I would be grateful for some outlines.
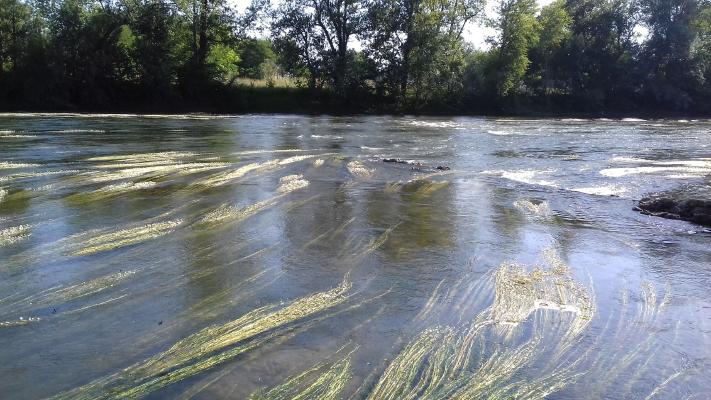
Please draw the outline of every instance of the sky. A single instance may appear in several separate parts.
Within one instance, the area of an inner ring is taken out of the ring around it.
[[[480,23],[473,24],[464,31],[464,39],[479,48],[484,49],[488,48],[486,41],[487,37],[491,36],[495,33],[493,29],[484,26]],[[243,12],[252,0],[230,0],[239,12]],[[491,17],[495,16],[495,9],[497,2],[496,0],[489,0],[487,7],[487,16]],[[555,0],[537,0],[539,6],[544,6],[554,1]],[[359,47],[358,41],[354,41],[353,45],[354,49]],[[280,0],[272,0],[272,2],[277,2]]]

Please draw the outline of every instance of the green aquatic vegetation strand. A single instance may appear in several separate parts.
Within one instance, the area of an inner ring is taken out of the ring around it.
[[[335,400],[339,399],[343,390],[348,382],[351,378],[351,364],[350,357],[348,356],[332,365],[323,372],[325,365],[318,365],[294,377],[290,378],[282,384],[274,388],[263,393],[259,392],[253,393],[249,398],[253,400]]]
[[[98,235],[85,240],[77,249],[70,252],[71,256],[84,256],[115,249],[144,242],[150,240],[166,235],[172,232],[184,222],[180,219],[168,221],[153,223],[133,228]]]
[[[32,232],[32,225],[20,225],[0,230],[0,247],[11,245],[25,240],[31,236]]]
[[[580,375],[573,370],[583,361],[579,358],[570,360],[565,356],[589,323],[595,311],[594,298],[585,288],[565,275],[568,271],[557,256],[551,253],[545,257],[548,261],[548,269],[538,267],[529,272],[516,265],[504,264],[497,271],[492,280],[485,276],[483,281],[493,283],[494,298],[492,304],[473,319],[468,325],[462,328],[443,326],[426,330],[400,352],[385,370],[368,398],[373,399],[435,399],[458,398],[466,399],[519,397],[535,398],[540,394],[549,394],[573,382]],[[530,381],[517,377],[518,373],[547,360],[551,354],[557,361],[541,372],[542,377]],[[505,350],[487,348],[485,338],[498,338],[508,344]],[[524,331],[518,328],[526,321],[532,319],[532,330],[529,338],[523,336]],[[475,363],[477,352],[483,356],[480,363]],[[458,289],[444,297],[456,296]]]
[[[206,328],[177,342],[167,350],[143,362],[131,366],[116,374],[100,379],[85,386],[56,396],[55,399],[87,399],[91,398],[108,399],[138,398],[178,381],[197,374],[232,358],[261,344],[265,339],[260,336],[269,333],[342,303],[351,287],[346,278],[341,285],[331,290],[318,293],[298,299],[285,306],[274,304],[254,310],[237,319],[226,324]]]

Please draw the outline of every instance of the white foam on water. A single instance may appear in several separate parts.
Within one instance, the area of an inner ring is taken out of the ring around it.
[[[515,132],[510,131],[496,130],[488,130],[487,133],[490,134],[500,136],[505,136],[513,134]]]
[[[616,163],[627,163],[650,164],[654,166],[683,166],[703,168],[707,168],[711,169],[711,158],[698,158],[683,160],[654,160],[630,157],[613,157],[609,162]]]
[[[0,203],[2,203],[2,202],[7,195],[8,194],[7,190],[6,190],[1,187],[0,188]]]
[[[514,206],[521,211],[532,217],[547,218],[551,216],[552,212],[549,205],[546,201],[535,203],[529,200],[521,199],[514,202]]]
[[[465,129],[464,124],[452,121],[414,121],[407,121],[406,124],[407,125],[419,127],[438,128]]]
[[[698,177],[704,176],[711,173],[711,168],[685,167],[686,166],[672,167],[658,166],[656,167],[643,167],[621,168],[610,168],[601,170],[600,175],[608,177],[622,177],[631,175],[650,174],[657,174],[668,173],[672,176],[681,174],[688,175],[692,175]]]
[[[554,171],[548,170],[514,170],[512,171],[484,171],[483,174],[494,175],[500,176],[505,179],[513,181],[527,184],[551,187],[559,187],[555,182],[545,179],[544,176],[549,174]]]
[[[342,136],[330,135],[317,135],[313,134],[309,136],[312,138],[319,139],[325,138],[326,139],[343,139],[343,137]]]
[[[625,194],[629,191],[627,189],[621,186],[617,185],[603,185],[599,186],[584,187],[571,189],[573,191],[592,195],[601,196],[620,196]]]
[[[645,119],[633,118],[624,118],[620,121],[625,122],[646,122],[646,120]]]

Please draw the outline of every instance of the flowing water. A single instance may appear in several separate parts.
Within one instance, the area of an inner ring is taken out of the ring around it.
[[[711,121],[452,119],[396,117],[27,115],[0,115],[0,396],[4,399],[160,398],[351,399],[541,398],[711,399],[711,232],[690,224],[641,215],[632,210],[636,200],[648,193],[705,182],[711,174]],[[382,162],[394,157],[411,163]]]

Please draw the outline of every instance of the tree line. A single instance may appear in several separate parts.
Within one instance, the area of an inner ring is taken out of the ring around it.
[[[254,0],[244,12],[236,12],[227,0],[0,0],[0,107],[6,109],[89,110],[296,111],[480,113],[526,112],[599,113],[649,112],[705,114],[711,112],[711,0],[557,0],[541,8],[535,0],[494,0],[495,17],[487,17],[485,0],[279,0]],[[475,23],[494,28],[486,49],[477,49],[465,40],[465,31]],[[244,83],[246,78],[260,79],[264,85]],[[287,79],[291,84],[283,85],[276,78]]]

